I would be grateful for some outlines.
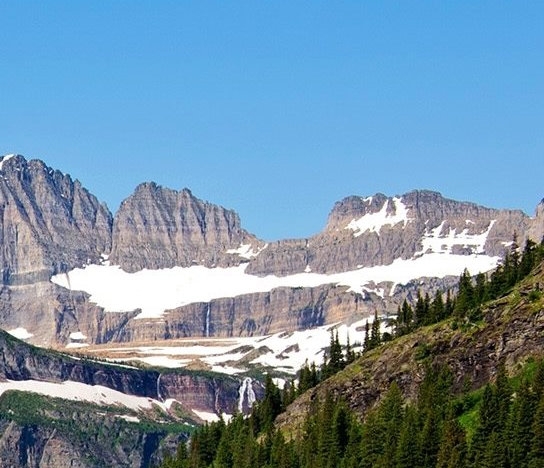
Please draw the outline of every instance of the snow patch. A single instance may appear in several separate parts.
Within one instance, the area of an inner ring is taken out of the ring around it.
[[[194,409],[192,409],[192,412],[197,415],[200,419],[206,422],[212,423],[213,422],[217,422],[220,420],[220,416],[215,413],[211,412],[201,411]]]
[[[267,292],[280,287],[315,287],[326,284],[345,286],[351,291],[362,294],[368,285],[389,282],[396,284],[405,284],[417,277],[432,277],[459,276],[466,268],[473,273],[486,272],[496,267],[500,259],[482,254],[466,255],[455,255],[450,253],[450,249],[435,251],[439,242],[454,245],[467,243],[476,246],[479,253],[482,249],[491,226],[483,235],[471,236],[464,232],[449,238],[438,238],[437,227],[424,241],[424,249],[416,259],[397,259],[388,265],[380,265],[334,274],[300,273],[282,277],[271,275],[263,277],[246,274],[247,264],[226,268],[208,268],[203,266],[179,267],[157,270],[144,270],[134,273],[127,273],[118,266],[98,265],[88,265],[51,278],[52,282],[67,289],[83,291],[90,295],[90,301],[104,308],[106,312],[126,312],[141,309],[138,319],[156,319],[162,317],[165,311],[192,303],[207,302],[220,298],[230,298],[245,294]]]
[[[123,406],[135,411],[150,409],[156,404],[164,409],[164,404],[150,398],[124,394],[124,393],[99,385],[89,385],[72,381],[67,381],[60,383],[56,383],[32,380],[28,380],[16,381],[8,380],[4,382],[0,382],[0,395],[7,391],[12,390],[34,393],[46,396],[60,398],[73,401],[84,401],[101,405]]]
[[[389,201],[387,199],[381,210],[375,213],[369,213],[357,219],[353,219],[345,228],[354,231],[354,237],[358,237],[367,231],[379,233],[382,227],[387,226],[393,226],[402,222],[404,226],[411,220],[408,216],[408,210],[406,206],[399,197],[394,197],[392,200],[394,206],[395,212],[394,214],[388,213]]]
[[[86,340],[87,338],[88,337],[81,332],[79,331],[77,332],[72,332],[69,336],[70,339],[73,340]]]
[[[21,327],[18,327],[18,328],[6,331],[9,333],[9,334],[21,340],[25,340],[30,338],[35,335],[32,335],[34,334],[28,332],[25,328]]]
[[[13,154],[9,154],[4,156],[3,156],[1,160],[0,161],[0,171],[3,170],[3,166],[4,162],[9,161],[7,160],[11,159],[17,155]]]
[[[480,234],[468,234],[468,227],[462,231],[457,233],[455,228],[450,228],[447,233],[443,233],[445,221],[435,228],[427,231],[422,238],[422,250],[416,253],[417,256],[426,253],[442,253],[451,254],[453,246],[461,246],[467,248],[471,248],[473,253],[478,254],[482,254],[485,252],[484,248],[489,234],[496,220],[492,220],[486,230]]]
[[[269,245],[266,244],[261,248],[255,251],[251,245],[252,244],[242,244],[236,249],[227,249],[226,253],[240,256],[240,257],[248,260],[257,256]]]

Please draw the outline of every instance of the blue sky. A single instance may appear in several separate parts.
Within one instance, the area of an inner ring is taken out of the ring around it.
[[[416,188],[436,189],[448,197],[500,208],[521,208],[530,215],[544,194],[544,3],[493,1],[396,2],[252,1],[243,2],[197,1],[27,1],[0,1],[0,154],[13,152],[44,160],[48,165],[73,175],[114,211],[140,182],[151,180],[173,189],[190,188],[197,197],[237,210],[246,229],[267,240],[309,236],[321,230],[334,203],[347,195],[401,194]]]

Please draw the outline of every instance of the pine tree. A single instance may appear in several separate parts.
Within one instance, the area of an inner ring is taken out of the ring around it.
[[[350,364],[355,361],[356,357],[356,355],[351,345],[350,340],[349,334],[348,332],[347,339],[345,355],[345,365]]]
[[[450,290],[448,288],[446,295],[445,312],[445,316],[448,317],[452,316],[454,312],[455,308],[455,302],[454,298],[453,298]]]
[[[487,281],[485,274],[480,272],[476,277],[476,282],[474,290],[475,298],[475,304],[478,305],[482,304],[488,300]]]
[[[508,424],[508,435],[509,443],[510,463],[512,467],[521,468],[528,468],[528,463],[527,454],[531,452],[532,428],[534,412],[538,400],[536,399],[534,394],[527,379],[523,379],[518,390],[510,412]]]
[[[468,312],[471,309],[476,305],[474,289],[469,271],[466,268],[459,279],[458,292],[455,305],[455,314],[460,317],[464,317]]]
[[[430,323],[434,323],[440,321],[445,318],[445,308],[442,293],[441,291],[437,290],[431,305],[431,311],[429,319],[430,319]]]
[[[499,432],[492,432],[487,441],[485,449],[480,459],[478,466],[482,468],[508,468],[508,458],[505,444]]]
[[[532,426],[532,433],[533,435],[531,445],[531,451],[529,457],[529,468],[540,468],[544,467],[544,396],[541,396],[535,414]]]
[[[369,320],[365,321],[365,334],[364,338],[363,349],[364,351],[368,351],[370,348],[370,326],[368,321]]]
[[[428,310],[426,306],[426,302],[422,295],[420,289],[417,292],[417,297],[415,309],[415,321],[417,326],[421,326],[427,323],[427,314]]]
[[[466,468],[467,447],[466,442],[466,436],[458,421],[453,408],[450,408],[444,425],[437,458],[436,468]]]
[[[371,326],[370,337],[368,345],[369,345],[369,349],[373,349],[380,345],[381,341],[381,336],[380,329],[381,323],[377,313],[377,311],[375,311],[374,319]]]
[[[527,239],[520,262],[519,271],[520,278],[525,278],[531,271],[534,267],[536,263],[536,243],[530,239]]]
[[[487,384],[483,391],[482,402],[479,411],[479,424],[474,435],[470,451],[470,456],[473,466],[480,466],[485,455],[487,443],[497,424],[498,408],[496,399],[492,388],[490,384]]]
[[[396,468],[412,468],[421,466],[422,459],[420,450],[419,429],[417,419],[417,414],[414,408],[408,406],[400,433],[396,451],[396,465],[395,463]]]
[[[403,400],[401,391],[397,383],[393,382],[378,409],[378,416],[381,422],[383,428],[384,446],[383,452],[378,460],[378,465],[384,467],[393,466],[396,458],[396,450],[404,417]]]

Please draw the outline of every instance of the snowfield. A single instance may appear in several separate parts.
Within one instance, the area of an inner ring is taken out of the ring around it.
[[[46,396],[60,398],[73,401],[83,401],[100,405],[109,405],[125,407],[134,411],[140,411],[150,409],[155,405],[167,410],[167,404],[150,398],[128,395],[106,387],[98,385],[89,385],[72,381],[67,381],[60,383],[55,383],[42,381],[30,380],[14,381],[8,380],[0,383],[0,395],[9,390],[15,390],[34,393]]]
[[[364,294],[372,290],[378,294],[384,294],[369,285],[387,281],[395,284],[405,284],[417,277],[443,277],[451,275],[459,276],[466,267],[473,274],[488,271],[496,267],[501,258],[482,254],[466,255],[454,255],[447,249],[443,250],[442,245],[465,244],[472,245],[485,243],[485,236],[467,236],[465,232],[456,235],[451,233],[445,238],[441,238],[436,230],[429,234],[425,246],[428,250],[411,260],[396,259],[392,264],[364,268],[330,275],[307,272],[281,277],[272,275],[261,277],[245,274],[247,264],[228,268],[208,268],[203,266],[179,267],[155,270],[142,270],[135,273],[127,273],[118,266],[110,265],[89,265],[52,277],[51,282],[68,289],[83,291],[90,295],[90,300],[109,312],[126,312],[141,309],[138,319],[159,318],[168,310],[192,303],[208,302],[214,299],[232,297],[250,293],[267,292],[280,287],[315,287],[328,284],[348,287],[350,291]]]
[[[275,371],[294,376],[304,364],[313,364],[320,365],[323,361],[325,349],[329,346],[332,329],[338,333],[339,341],[345,345],[349,340],[355,351],[360,351],[365,336],[364,329],[366,321],[372,323],[373,317],[355,322],[350,325],[342,324],[333,324],[290,333],[283,332],[265,336],[229,338],[205,338],[176,340],[176,346],[115,346],[109,347],[89,348],[89,354],[98,353],[116,361],[139,361],[150,365],[168,368],[185,367],[196,359],[207,365],[209,369],[215,372],[232,375],[245,373],[251,367],[273,368]],[[243,359],[255,350],[259,350],[259,355],[250,360]],[[382,321],[382,331],[389,331],[387,321]]]

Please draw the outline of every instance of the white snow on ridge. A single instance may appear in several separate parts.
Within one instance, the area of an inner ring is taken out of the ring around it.
[[[86,340],[87,338],[82,332],[78,331],[79,332],[72,332],[69,336],[70,339],[73,340]]]
[[[351,229],[354,233],[354,237],[358,237],[367,231],[379,233],[382,227],[387,226],[393,226],[403,221],[405,227],[410,220],[408,216],[408,210],[402,201],[399,197],[392,198],[395,209],[395,214],[388,214],[389,200],[386,200],[382,208],[379,212],[367,214],[358,219],[354,219],[347,225],[345,229]]]
[[[452,248],[456,245],[472,248],[473,253],[479,254],[483,254],[488,235],[496,221],[492,220],[488,226],[487,230],[480,234],[468,234],[468,228],[458,233],[451,227],[448,233],[442,233],[446,221],[444,221],[437,227],[426,233],[422,240],[422,250],[415,255],[429,252],[438,253],[451,253]],[[475,224],[468,220],[465,222]]]
[[[0,171],[2,170],[4,162],[5,162],[12,158],[16,156],[15,154],[7,154],[9,155],[4,155],[0,161]]]
[[[269,244],[265,244],[262,248],[257,250],[253,250],[252,244],[242,244],[236,249],[230,249],[225,252],[231,254],[236,254],[242,258],[250,260],[250,259],[259,255]]]
[[[247,264],[228,268],[209,268],[202,266],[180,267],[158,270],[144,270],[134,273],[127,273],[117,266],[99,265],[89,265],[52,277],[52,282],[68,289],[84,291],[91,295],[90,300],[109,312],[124,312],[142,309],[137,318],[160,318],[166,310],[197,302],[208,302],[214,299],[233,297],[245,294],[270,291],[279,287],[315,287],[326,284],[335,284],[339,286],[347,286],[349,290],[363,294],[370,282],[377,284],[384,281],[390,281],[396,284],[404,284],[415,278],[422,277],[444,277],[449,275],[458,276],[466,267],[474,274],[488,271],[496,267],[500,258],[483,255],[448,255],[432,252],[411,260],[396,259],[392,264],[357,269],[357,270],[333,274],[301,273],[280,277],[271,275],[264,277],[253,276],[245,273]]]
[[[11,330],[7,330],[7,333],[21,340],[25,340],[30,338],[35,335],[32,335],[34,334],[28,332],[25,328],[21,327],[19,327]]]
[[[60,383],[55,383],[42,381],[30,380],[14,381],[8,380],[4,382],[0,382],[0,395],[9,390],[15,390],[34,393],[46,396],[55,397],[73,401],[83,401],[93,403],[100,405],[107,405],[122,406],[137,411],[149,409],[156,405],[164,408],[164,404],[156,400],[150,398],[124,394],[124,393],[99,385],[89,385],[72,381],[67,381]]]
[[[350,343],[358,350],[364,339],[364,326],[366,321],[373,322],[373,316],[348,325],[333,324],[290,333],[278,333],[266,336],[227,338],[216,338],[200,339],[200,341],[208,341],[214,345],[206,346],[193,345],[185,346],[164,346],[125,348],[118,348],[122,353],[130,350],[136,352],[136,356],[128,359],[141,361],[146,363],[170,368],[185,367],[196,357],[201,361],[209,365],[212,371],[231,375],[243,373],[247,371],[246,365],[235,362],[254,350],[261,349],[264,353],[252,360],[250,364],[258,364],[267,367],[273,367],[278,371],[293,375],[306,363],[320,365],[324,356],[324,348],[328,347],[330,342],[331,330],[336,329],[341,344],[346,344],[349,336]],[[116,348],[111,348],[109,352],[112,359],[119,360],[115,355]],[[249,348],[242,352],[235,351],[239,347]],[[240,368],[233,367],[233,363],[240,366]],[[387,329],[384,321],[382,329]]]

